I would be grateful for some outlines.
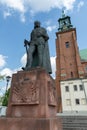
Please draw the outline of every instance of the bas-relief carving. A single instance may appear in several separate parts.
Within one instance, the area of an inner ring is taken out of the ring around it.
[[[48,105],[52,106],[56,106],[56,89],[54,84],[50,81],[48,81]]]
[[[38,82],[38,80],[36,84],[36,81],[30,80],[24,80],[22,81],[17,83],[16,81],[13,85],[13,89],[12,104],[16,105],[14,104],[39,104],[39,87]]]

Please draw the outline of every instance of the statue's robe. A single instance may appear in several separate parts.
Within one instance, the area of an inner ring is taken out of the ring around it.
[[[46,42],[44,47],[43,58],[43,62],[41,67],[44,68],[50,75],[52,72],[50,59],[50,56],[49,51],[48,42]],[[37,47],[33,55],[33,57],[32,68],[38,67],[39,65],[38,66],[39,61],[38,56]]]

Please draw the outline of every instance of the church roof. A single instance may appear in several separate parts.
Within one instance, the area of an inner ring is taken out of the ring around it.
[[[87,61],[87,49],[84,49],[80,50],[80,56],[82,61]]]

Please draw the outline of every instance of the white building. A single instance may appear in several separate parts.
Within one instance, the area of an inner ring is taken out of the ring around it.
[[[6,116],[6,111],[7,107],[3,106],[0,106],[0,116]]]
[[[62,104],[62,112],[72,112],[70,113],[74,112],[78,113],[79,112],[87,112],[87,79],[72,79],[74,80],[70,80],[62,81],[60,82],[61,86],[60,84],[61,88],[61,92]]]

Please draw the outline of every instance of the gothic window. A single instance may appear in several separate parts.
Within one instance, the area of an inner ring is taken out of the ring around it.
[[[79,87],[82,92],[83,89],[83,85],[80,84]]]
[[[65,43],[66,48],[69,48],[70,47],[70,43],[68,42]]]
[[[65,86],[65,91],[68,92],[69,92],[69,86]]]
[[[76,106],[77,105],[81,104],[80,103],[79,99],[75,99]]]
[[[74,91],[77,91],[77,85],[72,86],[74,87]]]

